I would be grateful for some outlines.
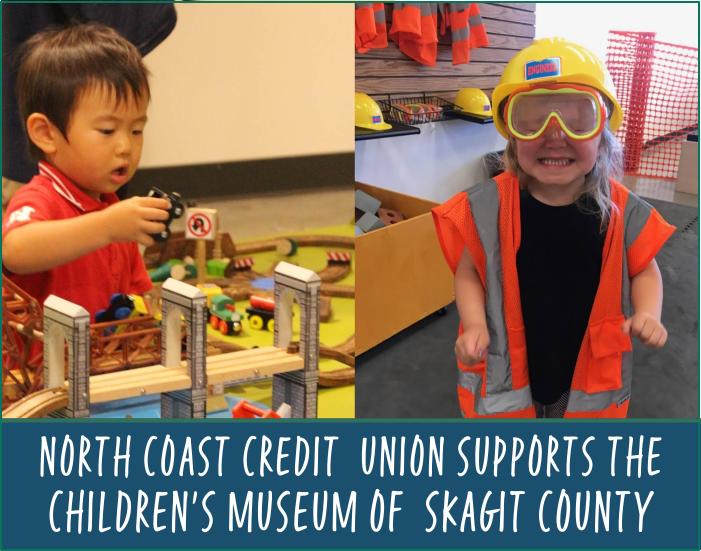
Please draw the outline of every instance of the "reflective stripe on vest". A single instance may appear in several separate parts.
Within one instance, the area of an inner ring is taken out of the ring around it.
[[[652,207],[631,193],[627,198],[624,214],[624,244],[622,268],[621,306],[623,314],[627,320],[632,315],[630,289],[630,281],[628,276],[627,251],[640,234],[649,218]],[[566,411],[574,412],[583,411],[600,411],[615,403],[619,406],[630,398],[632,386],[632,352],[622,352],[621,375],[622,385],[620,389],[591,393],[580,390],[571,390]]]
[[[497,184],[493,179],[469,188],[467,195],[475,223],[486,257],[485,284],[485,300],[487,324],[490,338],[486,363],[486,397],[481,396],[482,376],[476,373],[459,370],[459,385],[468,390],[474,395],[475,411],[478,415],[488,415],[525,409],[532,405],[530,387],[514,390],[513,385],[506,320],[504,314],[504,303],[502,261],[498,227],[500,202]]]
[[[486,317],[490,340],[486,362],[486,397],[481,396],[483,377],[477,373],[459,370],[458,384],[474,396],[474,410],[477,415],[492,415],[526,409],[533,404],[529,385],[514,391],[513,386],[507,327],[504,311],[504,294],[501,247],[498,227],[500,200],[496,181],[489,180],[466,190],[471,213],[486,257],[485,276],[485,299]],[[626,251],[636,240],[647,223],[652,207],[633,194],[628,192],[623,218],[624,249],[622,253],[622,263],[621,310],[626,319],[631,316],[631,302]],[[590,393],[580,390],[571,390],[567,408],[568,412],[590,412],[601,411],[614,404],[621,405],[630,397],[632,382],[632,352],[622,352],[621,373],[622,385],[620,389]]]
[[[450,26],[451,30],[453,65],[468,63],[470,59],[470,51],[476,48],[488,46],[489,43],[477,3],[441,3],[441,10],[442,16],[441,34],[445,34],[446,26]]]
[[[386,24],[386,16],[384,7],[384,3],[374,3],[373,5],[375,20],[376,25]]]
[[[468,20],[468,12],[472,3],[449,3],[450,16],[451,22],[451,32],[452,44],[454,45],[463,40],[468,40],[470,35]],[[453,49],[453,53],[455,53],[455,46]]]

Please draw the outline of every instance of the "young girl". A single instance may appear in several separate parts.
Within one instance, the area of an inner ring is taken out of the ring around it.
[[[654,256],[674,230],[653,208],[611,178],[619,149],[613,133],[621,124],[622,114],[611,79],[603,63],[587,49],[559,38],[536,40],[510,60],[492,97],[496,129],[509,141],[504,154],[505,174],[461,192],[432,212],[443,252],[455,276],[455,297],[462,324],[455,348],[459,368],[458,393],[464,417],[626,417],[632,382],[631,335],[651,347],[663,347],[668,334],[661,322],[662,280]]]

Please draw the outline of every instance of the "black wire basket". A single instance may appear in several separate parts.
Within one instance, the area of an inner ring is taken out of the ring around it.
[[[461,107],[435,96],[428,96],[427,95],[393,98],[389,97],[385,100],[380,99],[376,100],[383,114],[384,120],[409,125],[414,125],[455,119],[458,114],[462,111]]]

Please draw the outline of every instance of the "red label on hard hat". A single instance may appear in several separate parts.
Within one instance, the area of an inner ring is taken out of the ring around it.
[[[374,124],[378,124],[382,122],[381,116],[379,115],[373,115],[372,117],[372,121]]]
[[[490,110],[490,106],[487,104],[488,105],[484,105],[483,108],[484,112],[488,112]]]
[[[561,76],[561,60],[558,56],[557,58],[549,58],[538,61],[530,61],[525,64],[525,80],[529,80],[547,77],[554,77]]]

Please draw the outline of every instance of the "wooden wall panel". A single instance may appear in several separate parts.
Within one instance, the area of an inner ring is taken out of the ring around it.
[[[535,36],[535,29],[534,25],[514,23],[497,19],[493,19],[483,16],[482,18],[486,29],[493,34],[501,34],[509,36],[519,37],[533,39]],[[449,39],[448,33],[446,33],[445,38]],[[518,12],[521,13],[530,13],[528,12]]]
[[[486,48],[505,48],[513,51],[513,54],[530,45],[532,41],[531,39],[516,37],[494,34],[491,31],[491,25],[486,25],[488,38],[491,45]]]
[[[479,7],[482,18],[494,19],[526,25],[535,26],[535,12],[515,9],[512,6],[495,4],[480,3]]]
[[[515,3],[496,3],[492,5],[504,6],[518,10],[522,10],[526,11],[535,12],[536,3],[522,3],[519,2]]]
[[[401,77],[457,77],[480,76],[500,76],[507,63],[472,62],[462,65],[452,65],[452,61],[438,61],[434,67],[418,64],[413,59],[390,60],[374,59],[357,59],[356,64],[356,74],[361,75],[381,75],[386,78]]]
[[[504,46],[517,46],[513,43],[509,44],[504,40],[496,40],[511,38],[497,35],[488,35],[490,43],[490,47],[486,48],[481,48],[471,51],[471,63],[476,62],[500,62],[507,63],[520,48],[510,49]],[[399,50],[398,46],[390,40],[387,48],[370,50],[366,53],[356,57],[356,74],[363,74],[366,69],[362,63],[368,60],[396,60],[411,61],[416,66],[425,67],[415,62]],[[437,62],[446,61],[452,63],[452,49],[451,45],[438,44],[437,49]],[[531,43],[527,38],[524,42],[524,47]],[[496,47],[495,42],[500,43],[501,47]]]
[[[436,68],[423,65],[403,54],[391,39],[387,48],[370,51],[364,54],[356,54],[356,91],[379,97],[393,97],[416,94],[438,95],[448,101],[453,101],[458,90],[467,87],[481,88],[491,99],[491,93],[498,83],[501,73],[508,62],[518,51],[530,45],[535,35],[535,3],[500,3],[488,4],[480,3],[479,7],[490,44],[487,48],[472,49],[470,63],[453,66],[449,32],[439,38]],[[393,8],[388,2],[385,6],[388,30],[391,26]]]
[[[385,78],[381,77],[375,78],[362,78],[356,79],[357,89],[370,95],[381,95],[394,94],[417,95],[429,90],[445,92],[450,91],[456,92],[463,88],[470,87],[484,89],[497,87],[499,80],[499,76],[485,77],[476,77],[455,77],[449,78],[431,77]]]

